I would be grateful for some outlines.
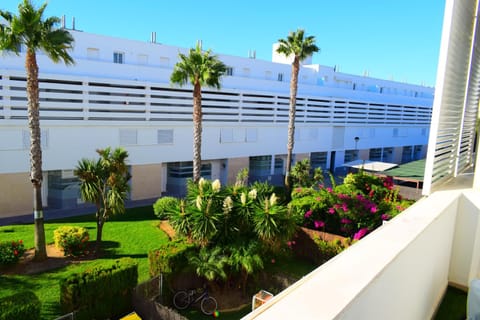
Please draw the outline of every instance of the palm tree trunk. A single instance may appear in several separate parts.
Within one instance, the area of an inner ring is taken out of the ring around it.
[[[194,139],[193,148],[193,180],[195,183],[199,181],[201,177],[201,159],[202,119],[202,114],[201,99],[202,101],[201,92],[201,87],[198,81],[194,84],[193,99],[193,141]]]
[[[288,132],[287,153],[287,157],[285,178],[285,182],[286,193],[287,199],[290,199],[291,187],[291,179],[290,175],[292,162],[292,156],[294,144],[295,123],[296,105],[297,88],[298,84],[299,62],[299,58],[295,57],[292,64],[292,68],[290,86],[290,100],[289,117]]]
[[[36,56],[34,51],[28,50],[26,56],[27,86],[28,110],[28,122],[30,133],[30,177],[33,187],[33,208],[35,227],[34,231],[35,249],[35,260],[39,261],[47,259],[43,214],[43,210],[41,190],[42,182],[42,157],[39,114],[39,100],[38,77],[38,66],[36,60]]]
[[[104,222],[102,218],[97,218],[97,233],[95,247],[95,254],[97,255],[100,253],[102,240],[102,234]]]

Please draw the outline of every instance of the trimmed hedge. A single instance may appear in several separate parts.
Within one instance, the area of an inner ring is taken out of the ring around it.
[[[133,310],[132,301],[133,288],[137,285],[138,271],[138,267],[135,261],[130,258],[117,259],[112,266],[111,262],[95,268],[86,270],[84,272],[73,274],[66,278],[60,281],[60,302],[62,309],[65,313],[76,311],[76,319],[95,319],[118,318],[127,313]]]
[[[6,297],[0,298],[0,320],[26,319],[35,320],[40,319],[41,302],[35,294],[31,291],[22,291]]]
[[[173,272],[179,272],[187,263],[186,253],[189,249],[194,248],[193,244],[187,242],[183,239],[180,239],[169,243],[160,248],[149,251],[148,255],[150,276],[154,277],[162,273],[165,275],[169,275]]]

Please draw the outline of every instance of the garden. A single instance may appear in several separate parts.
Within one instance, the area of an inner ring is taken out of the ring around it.
[[[103,238],[99,249],[93,233],[98,226],[98,214],[45,222],[49,256],[46,262],[41,263],[30,260],[33,243],[33,224],[0,227],[0,302],[19,292],[32,292],[41,302],[40,319],[53,319],[67,313],[66,301],[73,296],[78,277],[89,277],[97,281],[110,281],[109,288],[115,287],[112,280],[98,280],[108,270],[127,269],[128,276],[117,276],[120,282],[130,282],[130,287],[162,274],[165,281],[164,304],[171,304],[173,294],[178,290],[206,286],[218,302],[218,309],[224,318],[237,317],[249,311],[252,295],[263,289],[275,294],[287,287],[300,278],[400,213],[413,202],[401,197],[390,179],[377,177],[363,172],[347,175],[341,184],[336,184],[332,176],[326,183],[319,169],[312,171],[307,161],[301,161],[292,170],[293,190],[288,201],[283,189],[259,182],[248,184],[248,171],[242,169],[233,185],[222,186],[218,180],[213,181],[201,179],[196,183],[188,181],[186,198],[162,197],[151,207],[127,209],[124,213],[108,216],[103,226]],[[107,304],[105,295],[92,293],[92,304]],[[197,309],[183,311],[188,318],[199,319],[203,317]],[[133,264],[136,271],[130,271]]]

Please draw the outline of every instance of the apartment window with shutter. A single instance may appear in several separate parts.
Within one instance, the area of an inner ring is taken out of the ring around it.
[[[160,144],[172,144],[173,142],[173,129],[162,129],[157,131],[157,143]]]
[[[283,81],[283,73],[278,73],[277,80],[281,82]]]
[[[227,67],[226,70],[226,76],[233,76],[233,68],[231,67]]]
[[[124,62],[124,53],[120,52],[114,52],[113,55],[113,62],[119,64],[123,64]]]
[[[136,145],[137,143],[137,130],[135,129],[120,129],[120,145]]]

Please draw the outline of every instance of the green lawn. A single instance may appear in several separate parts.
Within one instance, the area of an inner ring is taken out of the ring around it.
[[[125,257],[132,257],[138,262],[139,282],[143,282],[149,278],[148,265],[148,251],[168,242],[168,237],[157,226],[159,221],[154,215],[151,207],[128,209],[126,213],[113,218],[104,225],[103,236],[106,251],[102,258],[94,261],[85,262],[78,265],[72,265],[52,271],[34,275],[0,275],[0,297],[25,289],[33,290],[42,301],[42,319],[53,319],[61,315],[59,300],[59,287],[58,283],[60,279],[70,274],[109,260]],[[94,241],[96,237],[96,224],[94,215],[87,215],[60,220],[45,222],[45,228],[47,243],[53,243],[53,231],[60,226],[65,225],[82,226],[88,228],[91,240]],[[33,224],[23,224],[0,227],[0,241],[9,240],[23,240],[26,248],[34,247],[33,232]]]
[[[139,270],[139,283],[149,279],[148,262],[148,251],[161,246],[169,241],[164,232],[158,229],[159,219],[154,215],[151,207],[128,209],[126,213],[112,218],[104,225],[103,238],[105,254],[99,259],[65,267],[36,275],[0,275],[0,297],[25,289],[34,291],[42,302],[42,319],[54,319],[62,315],[59,302],[59,280],[72,273],[79,272],[87,268],[106,261],[124,257],[132,257],[138,262]],[[301,261],[278,258],[274,263],[270,261],[265,262],[265,273],[270,274],[282,273],[297,280],[315,268],[312,264]],[[56,228],[65,225],[70,225],[86,227],[89,231],[91,241],[95,241],[96,233],[96,224],[94,215],[81,216],[46,222],[45,227],[47,243],[53,243],[53,233]],[[0,241],[9,240],[23,240],[26,248],[33,248],[34,244],[33,235],[33,224],[20,224],[0,227]],[[220,314],[222,319],[239,319],[251,310],[251,306],[249,305],[240,311]],[[207,319],[195,308],[186,311],[184,315],[191,319]]]

